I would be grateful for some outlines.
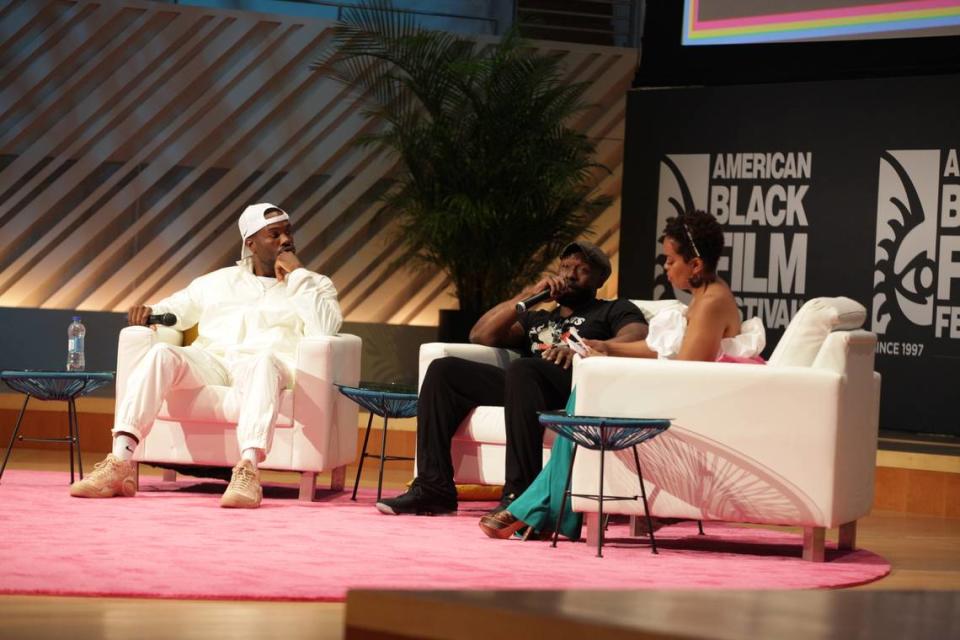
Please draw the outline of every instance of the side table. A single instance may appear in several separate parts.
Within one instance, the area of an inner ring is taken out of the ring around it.
[[[405,418],[415,416],[417,411],[417,389],[411,386],[361,381],[358,386],[337,385],[341,393],[348,397],[370,412],[351,500],[355,501],[365,457],[379,457],[380,465],[377,492],[377,502],[381,500],[384,462],[396,460],[413,460],[413,457],[385,455],[389,418]],[[367,453],[368,440],[374,415],[382,416],[383,420],[383,432],[379,456]]]
[[[114,371],[70,371],[9,370],[0,372],[0,378],[12,390],[24,394],[25,398],[10,439],[3,463],[0,468],[1,479],[16,440],[68,443],[70,448],[70,483],[74,483],[74,455],[79,469],[79,479],[83,479],[78,420],[75,399],[114,381]],[[24,414],[31,397],[43,400],[58,400],[68,402],[68,436],[63,438],[26,438],[18,436]]]
[[[541,424],[574,443],[566,480],[564,497],[553,535],[552,547],[556,547],[560,525],[565,510],[567,497],[580,497],[599,501],[599,525],[597,556],[601,558],[604,535],[603,518],[604,500],[636,500],[639,496],[603,496],[604,461],[606,452],[632,448],[638,476],[652,552],[657,555],[653,524],[650,516],[640,463],[636,445],[655,437],[670,427],[670,419],[616,418],[585,416],[569,416],[564,411],[554,412],[541,412],[538,417]],[[600,452],[599,495],[571,493],[572,472],[577,450],[580,446]]]

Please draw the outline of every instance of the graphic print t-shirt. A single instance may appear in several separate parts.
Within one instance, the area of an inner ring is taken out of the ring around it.
[[[538,355],[553,346],[562,345],[571,327],[576,327],[581,338],[603,340],[613,338],[623,326],[635,322],[645,323],[643,315],[635,305],[627,300],[596,300],[576,309],[569,317],[561,318],[559,305],[551,311],[539,310],[526,312],[519,319],[529,343],[529,354]]]

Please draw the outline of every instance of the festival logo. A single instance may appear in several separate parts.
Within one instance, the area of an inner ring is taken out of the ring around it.
[[[894,355],[922,355],[925,338],[960,338],[960,310],[954,291],[960,291],[960,221],[960,166],[956,149],[890,150],[883,152],[880,158],[877,204],[877,224],[871,329],[879,335],[894,339],[880,341],[878,352]],[[912,337],[914,341],[904,341],[904,337]]]

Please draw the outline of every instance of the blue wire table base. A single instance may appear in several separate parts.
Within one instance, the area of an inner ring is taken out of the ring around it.
[[[414,457],[385,455],[389,417],[406,418],[415,416],[417,408],[417,394],[415,388],[398,385],[367,382],[360,382],[359,386],[337,385],[341,393],[369,411],[369,416],[351,499],[355,502],[365,459],[369,457],[379,458],[380,464],[377,491],[377,502],[381,499],[384,466],[386,461],[414,460]],[[383,433],[379,455],[366,453],[374,415],[382,416],[383,420]]]
[[[657,554],[653,523],[649,511],[637,445],[658,435],[670,427],[670,419],[611,418],[588,416],[570,416],[562,412],[540,412],[539,422],[574,443],[566,478],[564,494],[553,535],[552,546],[556,547],[561,523],[566,509],[567,498],[577,497],[594,500],[599,503],[599,515],[597,556],[601,558],[604,538],[604,517],[603,506],[606,501],[642,499],[652,553]],[[640,496],[604,496],[603,488],[605,452],[632,448],[640,486]],[[599,494],[580,494],[571,492],[572,473],[578,447],[600,451]]]
[[[83,372],[20,370],[18,371],[0,371],[0,377],[10,389],[24,394],[25,398],[9,441],[6,454],[0,469],[0,479],[4,472],[16,441],[66,443],[70,445],[70,483],[74,483],[74,466],[75,458],[81,481],[83,477],[78,418],[75,399],[113,381],[114,372]],[[19,434],[23,417],[27,406],[31,398],[43,400],[67,401],[68,415],[68,436],[63,438],[26,438]]]

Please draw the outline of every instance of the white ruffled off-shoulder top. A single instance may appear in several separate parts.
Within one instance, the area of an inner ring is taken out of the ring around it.
[[[672,359],[678,354],[687,328],[686,307],[664,309],[650,319],[648,335],[646,341],[648,346],[658,353],[659,359]],[[765,330],[759,318],[754,317],[741,324],[741,333],[734,337],[722,339],[716,360],[728,362],[763,362],[759,355],[765,346]]]

